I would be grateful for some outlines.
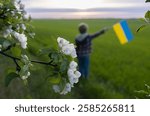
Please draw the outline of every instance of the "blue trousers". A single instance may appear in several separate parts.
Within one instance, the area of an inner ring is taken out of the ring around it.
[[[87,78],[88,78],[89,74],[89,62],[90,64],[89,59],[89,55],[84,55],[86,56],[78,56],[78,59],[79,71],[80,72],[82,77]]]

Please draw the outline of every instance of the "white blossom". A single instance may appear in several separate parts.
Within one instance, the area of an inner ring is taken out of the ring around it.
[[[11,27],[10,29],[9,27],[8,30],[7,28],[3,34],[3,37],[6,38],[9,36],[10,36],[10,35],[12,31]]]
[[[67,83],[64,88],[63,91],[59,94],[64,94],[64,95],[68,93],[69,92],[71,92],[71,84],[69,83]]]
[[[69,46],[66,46],[62,47],[62,52],[66,55],[70,55],[72,51],[72,50]]]
[[[78,70],[77,72],[77,68],[78,64],[74,61],[71,61],[68,68],[67,74],[69,82],[65,85],[64,89],[60,92],[59,93],[64,95],[71,91],[71,87],[74,87],[74,84],[77,83],[78,83],[79,79],[79,78],[81,75],[81,74]],[[73,59],[77,57],[76,51],[75,49],[75,45],[64,39],[60,37],[57,38],[58,46],[60,47],[60,51],[64,54],[69,56],[73,58]],[[57,86],[57,90],[59,88],[60,91],[60,88],[61,87]]]
[[[66,55],[71,55],[71,53],[72,53],[74,49],[74,45],[72,44],[68,44],[62,47],[62,52]]]
[[[27,76],[30,76],[30,72],[29,73],[28,71]]]
[[[21,34],[17,32],[14,32],[14,36],[20,43],[22,48],[25,49],[27,48],[27,36],[26,38],[25,34]]]
[[[23,63],[26,64],[31,64],[31,62],[30,62],[28,57],[25,55],[21,55]]]
[[[74,77],[69,77],[69,81],[73,88],[74,82]]]
[[[66,40],[60,37],[58,37],[57,40],[59,47],[61,47],[65,46],[69,44],[69,41]]]
[[[19,33],[14,31],[13,34],[16,39],[18,38],[19,34]]]
[[[26,56],[28,55],[23,55],[23,57],[25,60],[29,60],[30,59]]]
[[[57,41],[62,53],[66,55],[70,55],[72,58],[76,58],[77,56],[75,48],[75,45],[70,43],[68,43],[70,42],[66,40],[63,38],[59,37],[58,36]]]
[[[18,36],[18,40],[21,42],[26,42],[27,40],[27,36],[26,38],[25,34],[21,34]]]
[[[53,85],[53,88],[54,92],[59,93],[60,91],[60,87],[57,85]]]
[[[30,75],[30,72],[29,71],[22,76],[21,77],[22,81],[23,80],[27,79]]]
[[[78,57],[77,56],[76,51],[74,48],[71,53],[71,57],[74,58]]]
[[[0,52],[2,48],[2,47],[1,43],[0,46]]]
[[[75,73],[73,73],[77,76],[75,77],[78,78],[82,75],[81,74],[79,71],[75,71]]]
[[[21,24],[21,28],[24,30],[26,30],[26,26],[23,24]]]
[[[69,92],[66,91],[64,90],[59,94],[65,95]]]
[[[71,87],[74,87],[74,84],[78,83],[79,79],[79,78],[70,77],[69,80],[70,85],[71,83]]]
[[[70,64],[69,68],[67,72],[69,81],[73,88],[74,83],[78,83],[79,79],[79,78],[81,75],[82,74],[78,71],[77,71],[76,67],[77,69],[77,63],[74,61],[73,60]]]
[[[27,19],[31,16],[27,13],[25,13],[23,16],[24,19]]]
[[[67,73],[70,78],[74,73],[74,70],[70,69],[68,69]]]
[[[26,42],[22,42],[21,45],[22,48],[25,49],[27,48],[27,43]]]
[[[77,78],[73,78],[74,83],[78,83],[79,81],[79,79]]]
[[[71,61],[69,65],[70,69],[74,69],[77,68],[78,64],[74,61]]]
[[[71,87],[70,83],[67,83],[66,85],[66,89],[69,93],[71,91]]]
[[[29,71],[30,65],[31,67],[31,62],[27,56],[28,55],[21,55],[21,62],[25,65],[21,68],[21,72],[20,70],[19,74],[21,78],[21,79],[25,80],[26,79],[31,75]]]
[[[20,5],[18,1],[14,1],[14,5],[17,10],[20,10]]]
[[[75,79],[76,79],[80,78],[78,77],[74,74],[70,76],[69,75],[69,80],[71,84],[75,83]]]
[[[21,79],[24,80],[28,78],[28,76],[22,76]]]

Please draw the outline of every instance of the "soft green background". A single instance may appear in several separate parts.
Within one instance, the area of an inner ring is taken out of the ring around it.
[[[136,33],[137,28],[143,23],[138,20],[133,20],[128,20],[129,25],[134,35],[134,40],[127,44],[121,45],[114,32],[113,29],[109,30],[106,34],[99,37],[93,41],[93,51],[91,55],[90,74],[89,80],[83,80],[81,79],[79,83],[72,88],[72,92],[65,96],[60,95],[53,92],[51,88],[51,84],[45,80],[46,75],[49,70],[49,67],[40,65],[34,65],[31,75],[29,79],[29,90],[22,85],[22,81],[18,80],[13,80],[7,89],[4,85],[5,70],[14,67],[13,62],[6,58],[0,55],[0,98],[135,98],[139,96],[135,91],[140,90],[145,88],[144,84],[150,84],[150,38],[149,40],[150,32],[150,28],[148,27],[144,30],[138,33]],[[84,22],[89,25],[89,33],[93,33],[101,29],[106,26],[111,26],[121,19],[92,19],[90,20],[33,20],[32,23],[36,34],[35,39],[28,40],[28,51],[27,53],[31,59],[36,59],[45,61],[49,61],[46,56],[40,56],[38,51],[42,48],[48,48],[50,47],[57,48],[57,44],[56,40],[59,36],[69,40],[69,41],[74,42],[74,39],[78,32],[77,28],[79,23]]]

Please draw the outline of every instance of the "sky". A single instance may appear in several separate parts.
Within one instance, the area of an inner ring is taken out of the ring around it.
[[[34,18],[51,18],[56,19],[65,18],[67,19],[74,18],[78,19],[83,18],[138,18],[143,17],[145,12],[148,10],[150,10],[150,3],[145,3],[145,0],[23,0],[21,1],[25,4],[25,8],[30,15]]]

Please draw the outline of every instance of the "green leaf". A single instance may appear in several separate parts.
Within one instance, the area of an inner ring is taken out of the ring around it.
[[[50,59],[52,59],[54,63],[58,64],[58,63],[62,62],[63,58],[61,54],[59,52],[55,51],[51,52],[49,55]]]
[[[17,70],[14,68],[9,67],[10,68],[8,68],[5,70],[5,74],[10,74],[8,73],[14,72]]]
[[[145,23],[147,23],[146,19],[144,18],[139,18],[139,20]]]
[[[150,19],[150,11],[147,11],[145,15],[146,20],[147,19]]]
[[[5,39],[0,36],[0,44],[4,44],[2,43],[7,39]]]
[[[11,43],[7,40],[6,39],[3,43],[3,48],[6,48],[4,49],[8,48],[9,45],[10,47]]]
[[[61,63],[60,67],[60,71],[63,72],[64,72],[68,69],[69,63],[70,62],[66,59],[64,59]]]
[[[49,77],[49,79],[48,79],[50,83],[55,84],[56,84],[60,83],[61,79],[61,77],[59,73],[57,73],[54,75]]]
[[[12,54],[16,57],[20,57],[21,55],[21,49],[20,48],[16,46],[17,47],[12,47],[11,50]]]
[[[40,49],[39,52],[40,55],[43,55],[51,53],[51,52],[55,50],[51,48],[42,48],[44,49]]]
[[[143,90],[138,90],[140,91],[135,91],[138,93],[147,95],[149,93],[147,91]]]
[[[145,86],[149,94],[150,94],[150,86],[146,84],[145,85]]]
[[[19,77],[19,75],[14,72],[12,72],[8,74],[5,78],[5,86],[8,87],[8,86],[12,80],[13,80]]]
[[[150,0],[146,0],[146,2],[150,2]]]
[[[145,25],[143,25],[139,27],[136,31],[137,32],[141,31],[142,30],[147,26]]]
[[[59,55],[55,52],[51,54],[51,58],[53,59],[53,62],[57,63],[59,59]]]

